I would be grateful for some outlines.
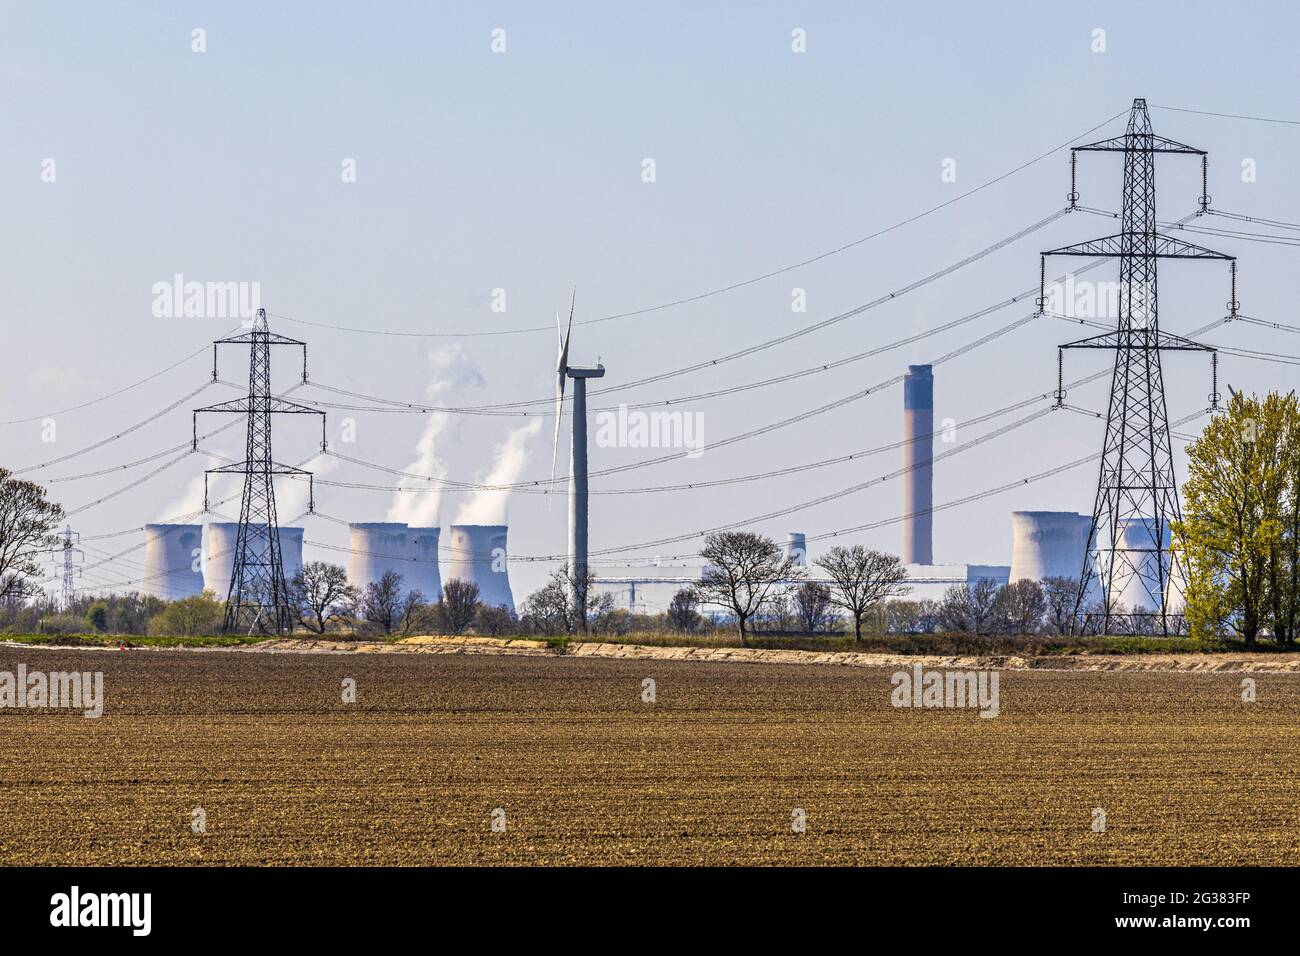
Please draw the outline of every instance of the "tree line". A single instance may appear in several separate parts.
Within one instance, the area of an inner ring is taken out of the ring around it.
[[[662,615],[633,615],[618,607],[590,573],[578,581],[563,567],[522,603],[519,613],[484,605],[473,582],[448,580],[438,601],[403,587],[401,575],[391,572],[359,589],[348,582],[342,566],[309,561],[288,588],[297,627],[318,634],[482,633],[496,635],[617,634],[663,626],[681,632],[733,626],[744,645],[756,630],[810,634],[852,632],[858,642],[871,633],[1066,634],[1073,626],[1079,582],[1061,577],[999,585],[990,579],[955,585],[938,600],[910,601],[906,569],[898,557],[857,545],[832,547],[813,562],[824,580],[815,580],[770,538],[751,532],[729,531],[709,536],[701,553],[705,568],[695,585],[680,590]],[[1250,646],[1262,638],[1293,646],[1300,631],[1300,402],[1294,394],[1234,395],[1188,448],[1189,474],[1182,490],[1184,517],[1171,528],[1185,596],[1185,620],[1192,636],[1204,641],[1237,636]],[[171,603],[136,593],[77,598],[64,610],[41,588],[42,562],[57,553],[63,510],[41,487],[0,467],[0,629],[13,633],[45,630],[179,634],[216,632],[223,616],[223,600],[209,593]]]

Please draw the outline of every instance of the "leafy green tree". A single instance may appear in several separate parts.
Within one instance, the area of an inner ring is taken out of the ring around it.
[[[86,625],[92,632],[101,633],[108,629],[108,605],[102,601],[97,601],[86,611]]]
[[[1294,639],[1296,615],[1297,545],[1297,480],[1300,467],[1300,407],[1295,396],[1270,393],[1263,399],[1234,392],[1224,413],[1215,416],[1188,450],[1189,474],[1183,489],[1184,519],[1172,530],[1185,567],[1185,612],[1192,635],[1203,639],[1214,637],[1231,627],[1251,646],[1265,628],[1284,640]]]
[[[205,590],[202,594],[173,601],[149,621],[149,629],[152,634],[163,636],[189,636],[218,634],[222,628],[225,606],[211,591]]]
[[[676,630],[686,632],[692,631],[699,625],[701,618],[697,610],[699,601],[698,596],[693,588],[681,588],[675,593],[668,607],[666,614],[669,625]]]

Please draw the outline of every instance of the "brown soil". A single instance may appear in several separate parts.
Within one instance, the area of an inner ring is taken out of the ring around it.
[[[1002,671],[1000,717],[982,720],[975,711],[907,710],[889,706],[891,667],[827,667],[486,653],[295,654],[230,651],[115,652],[43,650],[0,647],[0,670],[102,670],[107,698],[105,717],[91,721],[67,712],[0,710],[0,864],[679,864],[1294,864],[1300,861],[1300,673],[1257,673],[1258,702],[1241,702],[1241,673]],[[358,703],[341,702],[340,681],[356,679]],[[206,811],[207,834],[191,833],[191,810]],[[640,700],[645,677],[657,681],[657,703]],[[505,809],[507,831],[491,832],[493,809]],[[1106,833],[1091,832],[1095,807],[1105,808]],[[806,811],[806,833],[790,830],[795,808]]]

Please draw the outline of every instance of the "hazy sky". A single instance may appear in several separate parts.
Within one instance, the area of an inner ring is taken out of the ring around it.
[[[0,424],[0,465],[23,469],[99,442],[181,400],[212,375],[204,352],[130,391],[80,410],[49,414],[108,394],[174,364],[235,324],[222,318],[157,318],[154,287],[178,274],[195,281],[256,283],[273,315],[371,330],[474,334],[549,325],[577,286],[577,321],[644,308],[746,280],[843,245],[967,191],[1098,125],[1144,95],[1151,104],[1297,120],[1295,46],[1300,17],[1293,3],[1006,4],[704,3],[619,4],[24,3],[0,3],[0,290],[6,334],[0,408]],[[1065,150],[920,221],[807,266],[715,297],[575,329],[572,361],[606,364],[591,407],[694,395],[830,362],[945,323],[1037,284],[1039,250],[1116,232],[1113,220],[1075,213],[923,289],[773,350],[625,392],[598,392],[767,340],[855,307],[957,261],[1062,207],[1070,184]],[[881,355],[792,381],[675,406],[700,418],[703,455],[592,480],[593,491],[706,481],[810,462],[899,440],[902,390],[897,386],[757,438],[711,450],[712,443],[841,398],[978,338],[1033,308],[1030,301]],[[274,330],[309,341],[312,381],[383,398],[471,405],[545,398],[553,388],[555,333],[425,338],[339,332],[272,318]],[[342,453],[395,469],[434,468],[458,482],[549,476],[551,419],[404,415],[328,408],[330,442]],[[593,552],[740,521],[894,471],[897,451],[791,475],[706,489],[591,497]],[[1295,222],[1300,216],[1295,164],[1300,128],[1152,108],[1157,132],[1210,150],[1210,189],[1216,208]],[[1056,344],[1092,331],[1044,317],[935,370],[936,420],[961,420],[1055,388]],[[437,502],[383,491],[320,485],[317,510],[343,520],[488,518],[507,507],[514,555],[554,555],[565,548],[565,502],[525,493],[505,501],[445,493]],[[937,504],[1100,450],[1101,422],[1059,412],[935,465]],[[935,560],[1008,563],[1012,509],[1091,510],[1097,470],[1092,465],[935,517]],[[94,538],[192,509],[206,459],[196,454],[74,518],[93,564],[142,542],[140,533]],[[1191,234],[1188,240],[1239,254],[1241,311],[1269,321],[1300,323],[1294,307],[1295,248]],[[46,480],[127,464],[189,440],[192,408],[237,395],[216,384],[125,437],[26,476]],[[1161,266],[1162,328],[1184,333],[1223,315],[1228,275],[1222,263]],[[792,529],[815,535],[899,515],[903,497],[898,479],[752,527],[782,537]],[[1158,165],[1161,219],[1192,213],[1201,188],[1196,160],[1169,156]],[[1205,405],[1209,361],[1194,354],[1166,357],[1171,419]],[[49,486],[71,511],[169,462],[166,456],[133,468]],[[1120,158],[1089,154],[1080,161],[1082,203],[1118,209]],[[1223,356],[1220,378],[1240,389],[1292,388],[1294,367]],[[1300,336],[1241,323],[1214,330],[1205,340],[1273,353],[1300,354]],[[277,422],[276,457],[296,463],[320,440],[309,420]],[[394,476],[337,460],[314,466],[329,481],[393,485]],[[138,550],[86,572],[87,586],[139,578]],[[592,469],[634,463],[662,452],[594,443]],[[514,562],[511,575],[518,601],[554,564]],[[307,541],[345,545],[346,529],[323,518],[306,518]],[[902,530],[894,524],[848,538],[897,552]],[[1072,403],[1104,409],[1105,381],[1071,391]],[[1104,366],[1102,353],[1069,356],[1068,378]],[[243,381],[247,354],[222,353],[222,378]],[[639,559],[695,551],[689,542],[628,552]],[[296,357],[277,354],[277,387],[294,383]],[[206,446],[239,458],[239,426]],[[308,387],[292,397],[369,405]],[[285,489],[281,518],[301,512],[302,495]],[[957,430],[957,446],[1010,419]],[[792,51],[793,30],[805,30],[806,52]],[[1122,116],[1089,139],[1123,132]],[[493,289],[505,289],[505,312],[493,311]],[[309,544],[308,557],[345,558]]]

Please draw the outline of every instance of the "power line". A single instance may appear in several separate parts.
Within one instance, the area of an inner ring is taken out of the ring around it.
[[[979,501],[1062,473],[1100,459],[1103,455],[1097,452],[1022,478],[926,509],[930,512],[940,511]],[[856,526],[807,536],[807,541],[820,540],[875,529],[909,519],[914,514],[903,514]],[[1172,423],[1171,427],[1178,427],[1211,411],[1207,408],[1199,410]]]
[[[651,306],[580,321],[574,325],[587,325],[640,316],[721,295],[798,269],[838,254],[913,223],[984,190],[1030,167],[1111,123],[1126,112],[1121,111],[1089,129],[1015,167],[960,194],[874,232],[830,250],[747,279],[699,293]],[[362,334],[425,338],[465,338],[510,335],[554,331],[551,325],[543,325],[514,329],[456,333],[364,329],[305,320],[271,312],[277,318],[314,327]]]
[[[1265,225],[1277,228],[1283,228],[1295,230],[1300,230],[1300,223],[1291,222],[1260,217],[1254,217],[1247,215],[1214,208],[1206,210],[1210,215],[1240,221]]]
[[[77,450],[46,461],[12,470],[12,474],[25,474],[58,464],[89,453],[126,436],[149,424],[188,402],[214,383],[207,382],[201,386],[157,412],[111,436]]]
[[[0,420],[0,425],[23,424],[65,414],[98,404],[125,393],[151,381],[206,352],[207,344],[200,349],[154,373],[129,385],[120,388],[114,391],[82,403],[40,415],[8,420]]]
[[[1245,120],[1275,124],[1300,126],[1300,121],[1296,120],[1274,118],[1243,114],[1226,113],[1163,105],[1152,104],[1152,108],[1192,114]]]
[[[593,396],[625,391],[699,371],[712,370],[721,365],[765,351],[827,328],[888,303],[940,279],[995,252],[1020,239],[1032,234],[1068,214],[1069,209],[1060,209],[1034,223],[998,240],[982,249],[908,284],[848,310],[768,340],[685,366],[661,372],[635,380],[590,391]],[[453,414],[487,414],[540,406],[549,410],[555,402],[555,396],[473,406],[431,406],[367,395],[313,382],[315,387],[356,398],[387,404],[407,410],[415,410]],[[1033,289],[1019,293],[1003,305],[1032,295]],[[539,418],[548,412],[534,412]]]
[[[930,460],[901,468],[887,474],[796,504],[755,516],[698,531],[627,545],[601,549],[592,553],[598,555],[607,555],[662,546],[702,537],[736,527],[750,525],[788,515],[839,499],[901,476],[916,468],[929,466],[933,461],[939,461],[1001,436],[1050,414],[1053,408],[1040,409],[957,447],[935,455]]]
[[[899,449],[916,442],[931,440],[942,435],[944,430],[940,429],[925,434],[807,463],[762,472],[716,479],[663,485],[612,489],[591,489],[590,494],[607,495],[642,494],[704,489],[791,475],[852,461]],[[399,477],[426,482],[426,488],[318,479],[321,484],[352,489],[410,493],[427,493],[435,489],[449,489],[453,491],[505,491],[541,494],[562,494],[562,491],[536,487],[532,484],[489,485],[421,475],[380,465],[361,459],[334,453],[342,460]],[[1054,397],[1054,392],[1047,391],[958,423],[958,427],[972,427]],[[1069,388],[1075,388],[1095,381],[1109,374],[1108,368],[1067,383]]]

